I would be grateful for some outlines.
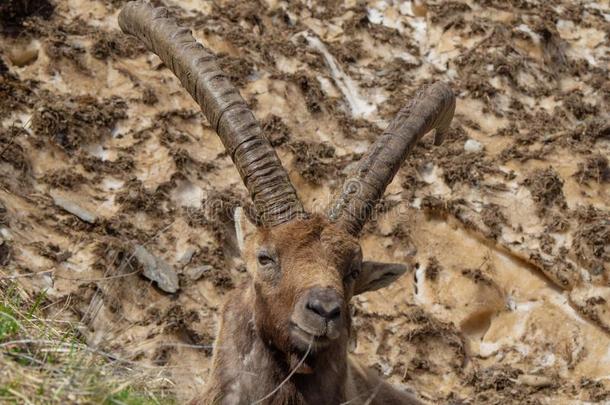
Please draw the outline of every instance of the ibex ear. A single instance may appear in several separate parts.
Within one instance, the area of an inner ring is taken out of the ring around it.
[[[256,231],[256,226],[249,219],[242,207],[236,207],[234,211],[234,216],[235,230],[237,243],[240,253],[244,252],[244,248],[246,239]]]
[[[407,268],[404,264],[383,263],[367,261],[363,261],[360,274],[355,282],[354,296],[368,291],[373,291],[388,286],[406,272]]]

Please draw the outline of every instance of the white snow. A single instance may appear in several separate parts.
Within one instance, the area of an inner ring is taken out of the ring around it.
[[[364,118],[369,116],[376,111],[376,106],[368,101],[360,95],[360,90],[356,84],[341,68],[337,63],[335,59],[328,51],[326,47],[319,38],[303,31],[302,35],[307,39],[310,46],[322,54],[331,72],[335,84],[342,93],[351,110],[352,116],[359,118]]]

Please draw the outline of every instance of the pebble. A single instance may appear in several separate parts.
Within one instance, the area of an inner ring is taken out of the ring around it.
[[[213,270],[213,267],[210,265],[203,265],[201,266],[194,267],[186,270],[185,273],[189,279],[195,281],[201,278],[204,274]]]
[[[178,261],[178,264],[182,267],[183,267],[189,264],[193,256],[197,251],[196,247],[190,246],[184,251],[184,252]]]
[[[473,139],[469,139],[465,142],[464,146],[464,150],[468,153],[477,153],[482,151],[483,149],[483,145],[479,142]]]
[[[26,45],[16,46],[9,50],[8,55],[9,59],[13,65],[19,67],[23,67],[29,65],[33,63],[38,59],[39,51],[34,42]]]
[[[95,214],[81,207],[74,202],[61,196],[57,195],[53,195],[52,197],[55,204],[67,212],[81,219],[82,221],[87,222],[92,224],[95,223],[97,218]]]
[[[149,279],[156,282],[158,287],[162,290],[169,293],[175,293],[179,288],[179,282],[178,277],[173,268],[166,262],[150,253],[141,245],[137,245],[134,252],[134,255],[138,261],[143,267],[143,275]]]

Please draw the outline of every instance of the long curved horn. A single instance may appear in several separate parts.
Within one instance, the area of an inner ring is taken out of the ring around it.
[[[388,185],[392,180],[402,163],[420,138],[432,129],[436,129],[435,144],[440,145],[453,117],[455,106],[455,97],[450,87],[446,83],[438,82],[418,92],[416,97],[409,105],[402,109],[384,132],[369,149],[346,180],[329,210],[329,219],[340,224],[346,230],[355,236],[359,234]]]
[[[121,29],[126,33],[136,36],[170,68],[185,88],[199,105],[210,124],[215,129],[236,167],[251,196],[259,218],[264,225],[273,226],[286,222],[305,213],[302,205],[277,155],[267,139],[262,134],[260,125],[237,90],[220,69],[213,54],[194,39],[189,29],[180,27],[164,7],[156,8],[142,1],[133,1],[124,6],[118,18]]]

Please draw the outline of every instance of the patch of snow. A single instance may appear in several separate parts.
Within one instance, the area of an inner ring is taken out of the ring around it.
[[[413,37],[416,42],[420,45],[420,48],[427,44],[427,40],[428,30],[427,23],[425,18],[411,18],[406,20],[413,30]]]
[[[555,305],[561,308],[565,314],[579,323],[584,324],[590,323],[582,317],[579,313],[575,311],[573,307],[569,304],[568,299],[564,294],[558,293],[559,294],[554,294],[549,297],[549,301]]]
[[[402,15],[413,16],[415,15],[412,8],[412,2],[410,1],[405,1],[401,2],[399,7],[399,11]]]
[[[379,10],[375,8],[368,8],[367,11],[367,16],[369,21],[374,24],[382,24],[383,20],[383,15],[380,10]]]
[[[605,7],[601,4],[596,2],[592,2],[589,4],[585,5],[585,8],[588,8],[600,11],[606,21],[610,22],[610,9],[609,11],[607,7]]]
[[[534,43],[539,44],[541,39],[539,35],[533,31],[532,31],[530,27],[525,24],[521,24],[515,28],[517,29],[517,30],[522,32],[525,33],[530,36]]]
[[[194,184],[189,181],[184,181],[179,184],[176,188],[174,194],[174,199],[179,206],[187,207],[200,208],[203,197],[203,190],[198,186]]]
[[[428,184],[434,186],[430,193],[433,195],[445,195],[451,193],[451,191],[440,175],[441,169],[437,166],[431,163],[427,163],[424,167],[420,174],[424,182]]]
[[[368,116],[376,111],[376,106],[370,103],[365,99],[360,96],[358,87],[354,81],[347,75],[343,71],[334,58],[328,51],[325,45],[316,37],[308,33],[304,32],[302,34],[307,40],[310,46],[322,54],[334,80],[336,85],[342,93],[349,106],[353,116],[363,118]]]
[[[100,144],[96,144],[92,145],[88,145],[88,146],[84,148],[87,152],[96,157],[104,161],[105,161],[109,160],[110,156],[110,154],[107,149],[106,149]]]
[[[495,354],[500,350],[501,346],[499,343],[495,342],[485,342],[483,341],[479,343],[479,355],[483,357],[489,357]]]
[[[540,359],[540,365],[544,367],[549,367],[556,363],[556,356],[552,353],[548,352],[543,355]]]
[[[479,142],[473,139],[469,139],[465,142],[464,146],[464,150],[468,153],[478,153],[482,151],[483,149],[483,145]]]
[[[565,20],[559,19],[556,24],[556,27],[559,31],[564,30],[573,30],[574,28],[574,24],[573,22],[569,20]]]
[[[3,227],[1,228],[0,229],[0,236],[4,239],[10,241],[14,240],[13,239],[12,235],[8,228]]]
[[[522,344],[523,343],[518,343],[514,345],[514,347],[521,355],[526,356],[530,353],[530,346]]]
[[[414,297],[415,303],[420,305],[428,303],[425,291],[426,292],[425,278],[426,266],[420,266],[415,272],[415,277],[417,292]]]
[[[417,64],[420,62],[419,61],[416,57],[405,51],[398,54],[397,57],[403,60],[408,63],[413,64]]]
[[[124,181],[110,177],[105,177],[102,182],[102,186],[105,190],[109,191],[118,190],[123,187],[124,183]]]

